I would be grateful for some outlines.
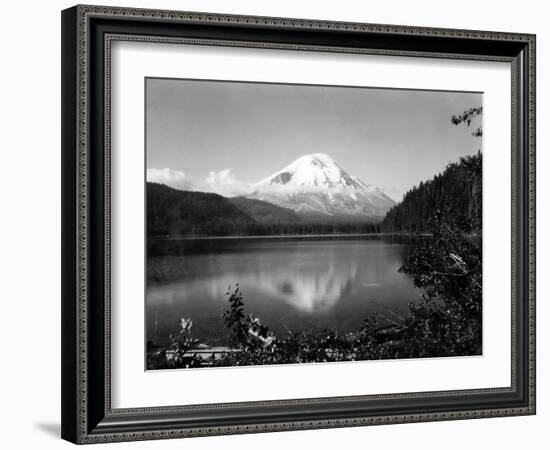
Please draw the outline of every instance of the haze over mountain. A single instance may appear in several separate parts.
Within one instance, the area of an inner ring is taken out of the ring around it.
[[[315,216],[342,217],[358,219],[381,219],[390,208],[397,203],[393,200],[380,189],[365,183],[355,176],[351,175],[342,168],[328,155],[321,153],[315,153],[300,157],[289,165],[257,183],[253,187],[254,191],[246,197],[265,201],[295,211],[301,215]]]

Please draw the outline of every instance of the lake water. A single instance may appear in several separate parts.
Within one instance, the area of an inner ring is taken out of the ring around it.
[[[183,317],[193,319],[192,335],[211,345],[227,344],[227,333],[221,316],[228,307],[227,289],[238,283],[242,291],[246,314],[252,313],[277,334],[283,336],[289,330],[296,331],[306,329],[318,330],[335,328],[342,332],[358,331],[364,318],[376,312],[391,318],[388,308],[397,313],[405,312],[409,302],[420,298],[420,292],[414,287],[410,278],[398,272],[406,256],[415,245],[414,240],[387,236],[348,236],[335,238],[317,237],[276,238],[155,239],[148,244],[147,322],[148,337],[158,343],[166,343],[169,333],[177,331],[179,318]]]

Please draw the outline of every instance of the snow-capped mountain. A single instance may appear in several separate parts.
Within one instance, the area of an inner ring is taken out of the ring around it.
[[[246,197],[258,199],[291,209],[302,214],[337,216],[351,216],[371,218],[381,218],[396,203],[380,189],[365,183],[358,178],[348,173],[337,164],[330,156],[320,153],[316,153],[302,156],[281,170],[255,184],[253,193]]]

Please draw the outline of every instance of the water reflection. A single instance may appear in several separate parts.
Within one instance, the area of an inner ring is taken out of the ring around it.
[[[357,264],[353,263],[349,265],[338,265],[331,259],[327,267],[301,266],[290,267],[285,270],[281,270],[274,274],[262,273],[258,281],[265,292],[281,298],[287,303],[295,308],[305,312],[316,312],[327,311],[335,305],[345,294],[351,290],[357,274]],[[318,264],[323,266],[327,264]]]
[[[164,339],[181,315],[194,319],[194,331],[200,339],[213,343],[223,342],[225,332],[221,316],[227,305],[226,291],[238,282],[243,293],[246,311],[260,317],[278,333],[304,328],[336,328],[346,332],[357,329],[364,317],[377,310],[381,304],[398,310],[403,308],[418,295],[410,280],[397,271],[410,245],[375,239],[356,238],[341,240],[303,239],[297,240],[265,239],[246,239],[190,241],[186,243],[178,242],[178,254],[150,256],[148,260],[148,284],[147,295],[148,329],[152,334],[155,321],[157,338]]]

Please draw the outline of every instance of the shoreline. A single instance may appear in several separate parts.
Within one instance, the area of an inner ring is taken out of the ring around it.
[[[175,235],[153,236],[148,236],[147,239],[158,240],[203,240],[210,239],[214,240],[219,239],[265,239],[304,238],[324,238],[361,237],[378,236],[382,237],[386,236],[407,237],[433,237],[433,233],[336,233],[332,234],[300,234],[278,235],[246,235],[216,236],[197,236]]]

